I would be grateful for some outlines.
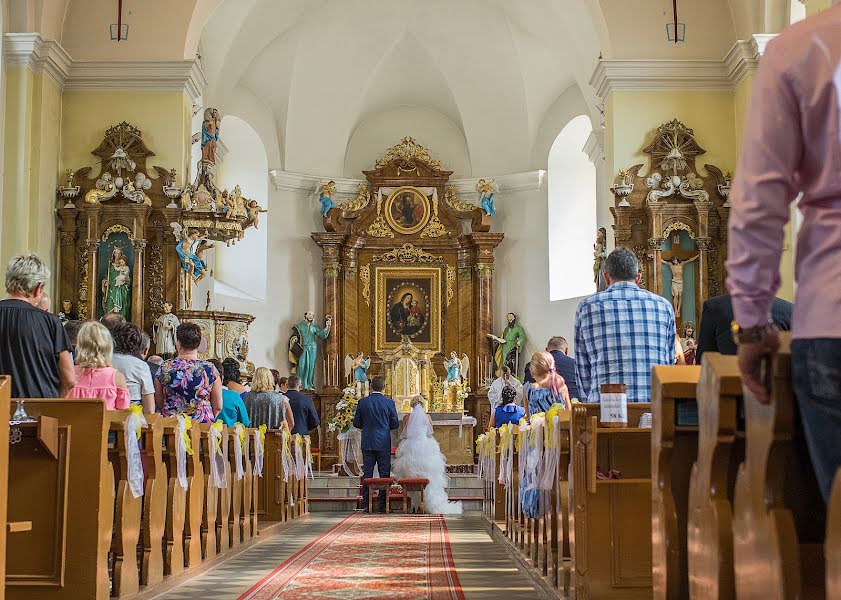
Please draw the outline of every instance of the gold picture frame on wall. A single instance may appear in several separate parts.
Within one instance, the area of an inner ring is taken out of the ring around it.
[[[431,210],[429,198],[418,188],[410,186],[403,186],[393,191],[386,200],[384,206],[385,217],[390,227],[401,234],[410,235],[420,232],[429,221]]]
[[[407,335],[415,346],[420,349],[441,352],[441,332],[442,314],[441,291],[441,267],[405,267],[376,266],[375,271],[375,293],[376,303],[374,309],[375,333],[374,348],[377,353],[387,352],[399,346],[403,336]]]

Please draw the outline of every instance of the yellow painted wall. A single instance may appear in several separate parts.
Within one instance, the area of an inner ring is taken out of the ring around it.
[[[149,166],[158,165],[177,169],[182,183],[189,155],[190,145],[191,103],[183,92],[177,91],[146,92],[128,91],[67,91],[63,98],[62,143],[60,158],[61,171],[93,165],[94,159],[90,152],[98,146],[107,128],[125,120],[140,129],[145,143],[157,155],[149,159]],[[91,174],[95,174],[99,171],[95,167]]]
[[[6,112],[4,138],[4,177],[0,229],[0,265],[4,265],[13,255],[24,252],[36,252],[52,265],[54,256],[54,204],[62,105],[60,89],[52,79],[42,73],[36,73],[24,67],[8,67],[6,75]]]
[[[832,5],[832,0],[809,0],[806,4],[806,13],[807,17],[828,8]]]

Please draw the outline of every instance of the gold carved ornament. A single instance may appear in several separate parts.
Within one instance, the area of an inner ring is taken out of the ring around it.
[[[478,264],[476,268],[480,279],[491,279],[493,275],[494,269],[493,264]]]
[[[445,199],[446,203],[453,209],[458,212],[464,213],[465,212],[471,212],[477,209],[478,207],[468,202],[462,200],[457,197],[455,186],[451,185],[446,187]]]
[[[402,171],[412,171],[416,170],[415,163],[420,162],[437,171],[441,171],[441,165],[440,161],[433,159],[426,148],[417,143],[411,136],[406,136],[397,144],[389,149],[386,153],[384,157],[376,161],[375,168],[379,169],[395,162],[398,166],[398,174]]]
[[[109,236],[113,233],[125,233],[130,239],[133,235],[130,229],[123,225],[118,224],[110,227],[105,230],[102,235],[101,238],[102,241],[106,241]]]
[[[449,306],[453,297],[454,297],[457,272],[455,267],[447,266],[446,283],[447,281],[447,300],[446,305]]]
[[[364,183],[360,183],[358,187],[358,196],[338,205],[341,210],[351,212],[357,212],[367,207],[370,201],[370,192],[368,192],[367,187]]]
[[[163,312],[164,294],[164,283],[163,279],[164,275],[163,252],[163,248],[159,245],[154,244],[150,248],[150,257],[149,264],[150,268],[149,287],[150,307],[153,315],[158,315]]]
[[[383,238],[387,237],[394,238],[395,236],[394,232],[389,229],[381,213],[382,203],[382,198],[378,193],[377,206],[377,215],[375,220],[368,228],[367,233],[374,237]]]
[[[446,235],[446,229],[439,219],[438,212],[438,200],[437,196],[433,196],[433,214],[428,223],[421,233],[420,238],[434,238]]]
[[[363,298],[368,306],[370,306],[370,265],[365,265],[359,268],[359,277],[362,284],[362,294]]]
[[[435,256],[417,247],[410,243],[404,243],[401,247],[393,249],[385,253],[373,257],[371,262],[397,262],[420,263],[428,263],[443,262],[443,256]]]
[[[676,221],[667,226],[663,231],[662,236],[663,239],[667,238],[672,231],[682,230],[686,231],[691,239],[695,239],[695,235],[693,230],[690,225],[680,221]]]

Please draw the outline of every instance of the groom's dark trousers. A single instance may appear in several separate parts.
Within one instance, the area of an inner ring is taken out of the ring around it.
[[[363,478],[372,478],[375,464],[378,469],[378,476],[382,478],[390,477],[391,465],[391,431],[397,429],[399,424],[396,408],[394,401],[381,393],[376,391],[361,399],[356,409],[353,421],[354,427],[361,430],[361,448],[363,455]],[[363,486],[363,507],[368,508],[369,492],[368,486]],[[384,493],[379,499],[379,507],[381,513],[385,510],[386,500]]]
[[[373,477],[374,467],[376,464],[379,478],[385,478],[390,477],[391,463],[391,450],[386,451],[363,451],[363,477],[367,479]],[[363,491],[362,496],[363,508],[367,509],[369,502],[369,489],[367,485],[363,485]],[[386,500],[385,494],[381,493],[379,499],[379,512],[385,512]]]

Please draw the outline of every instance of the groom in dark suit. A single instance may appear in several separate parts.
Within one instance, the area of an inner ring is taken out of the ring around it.
[[[385,379],[381,376],[375,376],[371,381],[371,395],[361,399],[356,409],[353,421],[354,428],[361,429],[361,447],[363,454],[363,478],[369,478],[373,477],[374,466],[377,465],[379,477],[384,478],[390,476],[391,466],[391,431],[397,429],[399,424],[395,403],[392,399],[382,394],[385,384]],[[363,506],[367,508],[369,503],[369,491],[368,486],[363,486]],[[385,512],[386,500],[385,495],[381,495],[379,499],[379,512]]]

